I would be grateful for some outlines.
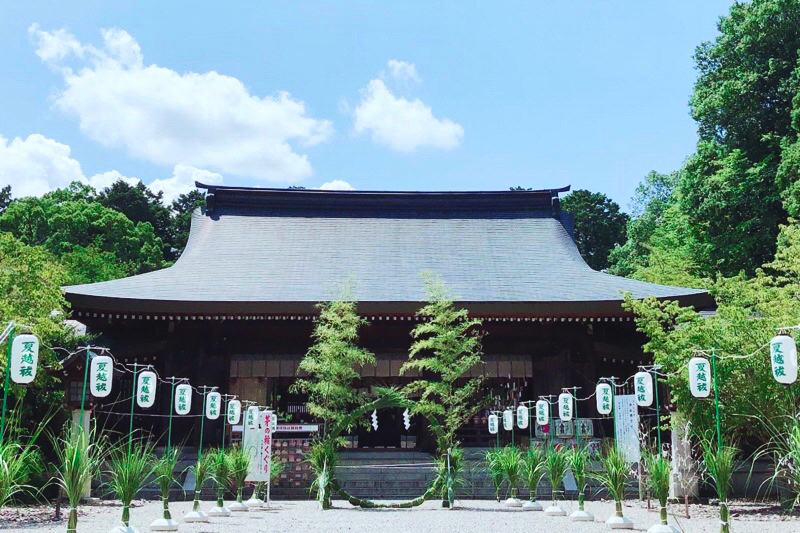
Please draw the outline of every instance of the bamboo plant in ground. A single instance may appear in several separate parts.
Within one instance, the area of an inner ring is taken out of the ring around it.
[[[523,476],[529,492],[529,501],[524,504],[523,508],[530,510],[542,510],[541,506],[536,500],[540,482],[544,474],[545,452],[544,448],[535,446],[530,446],[523,458],[524,463]]]
[[[178,448],[174,448],[164,452],[164,455],[155,462],[154,471],[161,495],[163,510],[163,514],[162,519],[155,522],[150,526],[162,527],[177,526],[177,522],[173,522],[169,509],[169,496],[171,487],[175,484],[174,473],[178,460],[180,454]]]
[[[522,503],[517,498],[517,490],[523,470],[523,465],[522,456],[518,448],[512,445],[500,449],[498,459],[499,465],[508,484],[510,494],[505,503],[510,507],[521,507]]]
[[[660,507],[660,524],[656,524],[647,531],[650,533],[677,533],[678,530],[668,524],[667,505],[670,491],[671,471],[671,466],[670,459],[663,453],[656,451],[644,453],[642,460],[648,474],[646,480],[649,489],[652,493],[658,499]]]
[[[625,496],[625,491],[630,471],[630,465],[623,454],[614,443],[606,447],[601,457],[601,471],[591,473],[591,477],[603,485],[615,502],[615,515],[611,516],[605,523],[613,528],[622,529],[631,529],[634,525],[628,518],[624,517],[622,509],[622,502]]]
[[[137,493],[142,489],[149,477],[153,474],[155,466],[153,444],[145,441],[134,442],[129,453],[127,444],[120,444],[111,450],[107,473],[110,479],[108,483],[110,490],[121,502],[123,507],[121,519],[123,526],[117,528],[113,531],[126,532],[137,531],[130,527],[130,506]]]
[[[562,516],[566,514],[564,510],[558,505],[557,493],[565,478],[569,463],[569,459],[568,454],[563,447],[556,447],[551,444],[548,448],[545,456],[544,469],[551,486],[552,498],[552,505],[545,510],[545,513],[552,516]]]
[[[227,452],[221,448],[208,451],[207,456],[210,457],[211,467],[211,475],[217,486],[217,499],[216,506],[209,511],[209,516],[228,516],[230,512],[224,505],[224,498],[225,486],[228,484],[230,476],[230,461]]]
[[[497,503],[501,500],[500,494],[505,478],[503,470],[499,460],[499,456],[501,452],[502,448],[495,448],[486,451],[485,456],[485,460],[487,468],[487,472],[490,480],[495,488],[495,492]]]
[[[332,505],[331,501],[333,486],[333,474],[338,458],[335,448],[341,444],[334,439],[327,438],[327,439],[320,438],[314,442],[310,448],[308,461],[315,476],[310,488],[311,491],[316,493],[320,508],[324,510],[330,509]]]
[[[569,452],[569,466],[572,472],[576,482],[578,493],[578,510],[572,513],[571,519],[575,521],[593,521],[595,517],[584,509],[584,502],[585,492],[588,486],[587,480],[588,474],[588,468],[590,457],[588,446],[579,444],[574,449]]]
[[[241,447],[235,447],[228,450],[229,472],[229,481],[231,489],[236,495],[236,502],[230,506],[230,511],[247,511],[248,507],[243,502],[243,490],[246,478],[248,474],[250,466],[250,457]]]
[[[69,505],[67,528],[67,533],[76,533],[78,518],[77,509],[88,485],[93,476],[98,473],[101,462],[105,459],[105,452],[99,442],[94,427],[87,432],[82,428],[68,423],[62,436],[52,436],[51,440],[56,456],[56,462],[53,466],[56,482],[65,495]]]
[[[195,478],[195,487],[192,511],[185,516],[184,520],[188,522],[202,522],[207,521],[207,514],[200,510],[200,500],[202,488],[208,480],[212,477],[214,464],[214,456],[213,451],[209,450],[211,453],[202,454],[191,468]]]
[[[735,458],[738,452],[737,448],[729,445],[718,445],[714,437],[706,437],[701,442],[703,450],[703,460],[705,464],[707,475],[714,485],[719,500],[720,514],[720,533],[730,533],[730,512],[728,506],[728,495],[733,472]]]

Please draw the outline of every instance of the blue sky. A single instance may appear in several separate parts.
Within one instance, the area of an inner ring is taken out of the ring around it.
[[[517,185],[546,188],[569,185],[606,193],[625,208],[637,184],[650,169],[666,172],[676,169],[693,150],[697,134],[687,106],[696,74],[691,56],[698,43],[715,38],[717,19],[728,11],[731,0],[653,2],[592,0],[505,2],[190,2],[58,2],[3,2],[0,15],[0,184],[11,183],[16,195],[41,193],[79,178],[101,187],[118,177],[139,179],[173,197],[197,179],[231,185],[265,186],[348,187],[370,190],[492,190]]]

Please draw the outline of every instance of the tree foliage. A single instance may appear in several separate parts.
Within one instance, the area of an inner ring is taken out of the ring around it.
[[[422,320],[412,331],[413,343],[409,352],[409,360],[404,363],[400,370],[401,375],[413,371],[421,376],[407,385],[404,391],[410,395],[419,395],[419,399],[413,408],[414,412],[441,419],[441,434],[437,435],[439,452],[443,454],[456,445],[456,431],[474,415],[483,406],[479,398],[482,378],[461,378],[481,362],[481,335],[478,329],[482,321],[469,317],[466,309],[456,307],[448,295],[442,281],[431,275],[426,275],[425,282],[428,303],[416,313]]]
[[[602,193],[593,193],[587,190],[575,190],[561,201],[562,210],[571,214],[574,219],[574,231],[575,241],[581,255],[590,267],[596,270],[606,270],[609,265],[609,254],[612,249],[625,243],[626,237],[626,225],[628,221],[628,216],[620,210],[620,206]]]
[[[205,194],[197,190],[193,190],[188,193],[179,195],[177,199],[172,202],[171,207],[173,215],[173,227],[172,244],[174,248],[173,253],[176,258],[181,254],[186,245],[188,240],[192,214],[197,208],[206,206]]]

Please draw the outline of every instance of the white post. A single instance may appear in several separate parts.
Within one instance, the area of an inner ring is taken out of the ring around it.
[[[72,409],[72,421],[73,425],[82,427],[83,430],[87,436],[90,430],[90,425],[92,410],[90,409],[85,409],[83,421],[80,420],[81,413],[81,409]],[[89,499],[91,495],[91,477],[85,486],[83,497],[85,499]]]

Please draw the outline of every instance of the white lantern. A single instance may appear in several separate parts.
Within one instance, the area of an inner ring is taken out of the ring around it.
[[[521,429],[527,429],[529,422],[529,411],[527,407],[523,405],[519,405],[517,409],[517,426]]]
[[[573,398],[571,394],[566,392],[564,392],[559,395],[558,399],[559,413],[559,418],[563,421],[570,421],[573,416]]]
[[[278,417],[277,413],[273,412],[271,412],[269,421],[270,431],[271,432],[273,433],[277,431],[278,423]]]
[[[797,379],[798,370],[797,349],[796,344],[793,338],[787,335],[779,335],[770,340],[770,349],[772,370],[775,380],[782,384],[793,384]]]
[[[246,411],[245,421],[246,427],[249,430],[257,429],[258,424],[259,412],[259,408],[256,406],[249,406]]]
[[[536,421],[539,426],[544,426],[549,424],[550,412],[550,406],[548,401],[544,400],[539,400],[536,404]]]
[[[494,435],[498,433],[498,428],[499,422],[498,418],[496,414],[491,414],[488,418],[488,427],[489,433]]]
[[[652,376],[649,372],[639,371],[634,376],[634,383],[637,405],[644,407],[652,405],[653,401],[653,383]]]
[[[706,358],[700,357],[692,357],[689,362],[689,381],[691,394],[695,397],[702,398],[706,398],[710,395],[712,375],[709,362]]]
[[[190,385],[183,383],[175,387],[175,396],[174,400],[175,412],[179,415],[187,415],[191,410],[192,389]]]
[[[598,413],[602,415],[607,415],[612,412],[613,404],[613,397],[611,384],[606,383],[599,383],[596,387],[596,404]]]
[[[106,355],[100,355],[95,357],[91,360],[90,369],[90,391],[91,395],[100,398],[108,397],[112,389],[113,373],[113,361],[111,357]]]
[[[510,409],[506,409],[503,413],[503,425],[505,430],[509,431],[513,429],[514,420],[513,411]]]
[[[209,392],[206,397],[206,403],[205,416],[210,420],[215,420],[219,418],[221,410],[222,402],[221,398],[221,394],[217,392]]]
[[[20,384],[30,384],[35,378],[37,369],[38,361],[39,340],[35,335],[29,334],[21,334],[14,338],[11,346],[10,373],[11,380],[15,383]]]
[[[228,424],[232,425],[236,425],[240,422],[241,414],[241,402],[235,399],[228,402],[227,415],[227,420]]]
[[[137,404],[143,408],[149,408],[153,406],[155,402],[156,389],[157,383],[157,375],[152,371],[145,370],[140,373],[137,379]]]

